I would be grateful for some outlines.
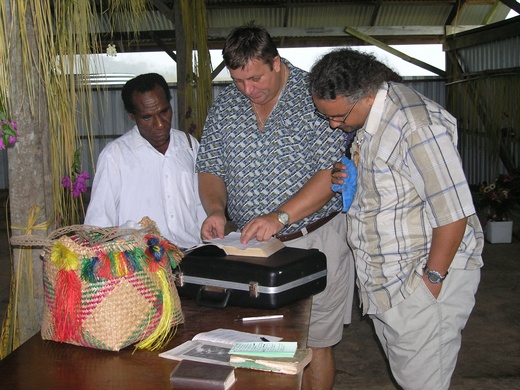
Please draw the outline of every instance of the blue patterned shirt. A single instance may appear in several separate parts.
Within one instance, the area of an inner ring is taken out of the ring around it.
[[[241,228],[254,217],[274,211],[282,204],[290,198],[318,171],[331,168],[333,163],[341,159],[343,134],[341,130],[332,130],[327,122],[314,115],[314,105],[308,89],[307,73],[284,60],[290,70],[290,75],[285,88],[273,110],[265,123],[262,132],[258,129],[256,119],[249,100],[232,84],[226,87],[217,97],[209,112],[204,128],[197,160],[197,171],[211,173],[223,179],[226,185],[228,194],[228,212],[231,219]],[[332,212],[341,210],[343,200],[337,195],[317,212],[284,229],[283,234],[298,230],[310,223],[326,216]]]
[[[399,303],[412,293],[422,280],[422,269],[428,258],[433,229],[469,217],[462,242],[451,264],[451,268],[464,269],[475,269],[482,266],[483,233],[476,215],[471,195],[457,149],[457,130],[455,118],[440,106],[403,84],[388,83],[379,90],[364,127],[358,131],[357,139],[360,143],[357,188],[355,198],[348,212],[349,230],[349,242],[354,250],[360,291],[364,312],[371,314],[385,311]]]

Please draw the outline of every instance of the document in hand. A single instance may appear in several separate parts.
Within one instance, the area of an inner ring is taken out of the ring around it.
[[[228,353],[234,355],[261,356],[262,357],[293,357],[297,348],[297,342],[236,342]]]
[[[281,340],[280,337],[236,331],[231,329],[215,329],[215,330],[198,334],[190,341],[188,341],[172,349],[159,354],[160,357],[176,360],[190,360],[218,364],[229,365],[230,357],[229,352],[235,343],[240,342],[250,342],[262,340],[262,338],[274,342]]]
[[[183,360],[175,367],[170,376],[170,383],[174,389],[194,389],[198,390],[202,389],[211,390],[228,390],[236,381],[233,367],[215,364],[187,360]]]
[[[258,257],[268,257],[286,246],[279,240],[273,237],[267,241],[257,241],[256,239],[252,239],[245,245],[240,242],[240,238],[241,234],[238,232],[231,232],[222,239],[205,240],[203,244],[196,246],[185,251],[185,254],[190,253],[203,255],[206,252],[212,249],[207,247],[215,246],[223,251],[222,255],[232,255]]]
[[[231,365],[238,368],[242,368],[265,371],[291,375],[295,375],[302,371],[305,366],[312,360],[312,349],[298,349],[293,357],[284,357],[276,358],[252,356],[240,355],[231,355],[230,360]]]

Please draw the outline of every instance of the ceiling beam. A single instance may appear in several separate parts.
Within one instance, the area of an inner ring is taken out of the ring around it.
[[[514,0],[501,0],[502,3],[519,14],[520,14],[520,3]]]
[[[165,3],[163,0],[153,0],[153,5],[168,19],[172,22],[175,23],[175,16],[173,8]]]
[[[489,42],[494,42],[511,37],[519,36],[520,26],[520,17],[510,19],[484,26],[469,33],[467,32],[448,37],[446,37],[446,42],[444,43],[443,50],[447,52],[448,51],[479,45]]]
[[[356,30],[360,31],[367,35],[376,36],[429,36],[436,37],[443,36],[447,33],[451,34],[464,32],[480,26],[409,26],[355,26]],[[344,36],[344,27],[313,27],[305,28],[283,27],[266,28],[272,37],[286,38],[287,37],[331,37]],[[226,38],[232,28],[208,28],[208,39],[213,39]]]
[[[379,12],[381,5],[381,1],[378,1],[375,5],[374,9],[373,9],[370,22],[370,26],[374,26],[376,22]]]
[[[365,35],[370,36],[387,45],[408,44],[443,44],[448,36],[459,34],[475,29],[477,26],[359,26],[355,29]],[[351,46],[367,45],[365,41],[357,37],[345,34],[344,27],[301,28],[287,27],[267,28],[279,48],[304,47]],[[137,37],[132,33],[101,34],[102,47],[106,47],[108,43],[117,42],[124,47],[124,52],[142,52],[162,50],[167,49],[171,57],[176,48],[176,36],[174,30],[158,30],[154,31],[141,31]],[[208,28],[208,48],[213,49],[222,49],[225,40],[232,28]]]
[[[162,40],[161,38],[157,36],[154,32],[149,32],[150,35],[153,40],[158,46],[176,62],[177,62],[177,57],[176,53],[169,48]]]
[[[348,26],[345,28],[345,32],[351,35],[353,35],[365,41],[370,44],[380,48],[404,60],[429,71],[438,75],[442,77],[446,77],[446,72],[429,64],[419,60],[389,46],[367,35],[362,33],[358,30]]]
[[[467,0],[461,0],[453,3],[451,11],[447,18],[446,17],[445,25],[448,25],[457,24],[456,22],[458,18],[458,17],[462,10],[466,1]]]
[[[496,13],[500,6],[501,1],[497,1],[491,8],[490,10],[484,18],[483,20],[483,24],[485,25],[489,24],[492,19]]]

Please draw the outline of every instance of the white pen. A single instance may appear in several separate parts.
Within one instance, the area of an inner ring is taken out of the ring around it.
[[[245,317],[238,320],[244,321],[248,321],[267,320],[280,319],[284,317],[282,314],[280,315],[271,315],[263,316],[249,317]]]

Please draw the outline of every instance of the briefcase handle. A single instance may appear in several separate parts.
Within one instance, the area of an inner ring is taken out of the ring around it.
[[[197,293],[196,299],[196,303],[201,306],[209,307],[214,308],[222,308],[226,307],[231,293],[229,289],[219,287],[209,286],[201,286]]]

